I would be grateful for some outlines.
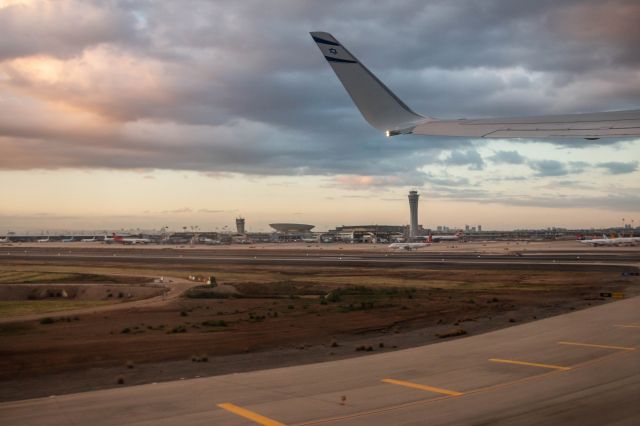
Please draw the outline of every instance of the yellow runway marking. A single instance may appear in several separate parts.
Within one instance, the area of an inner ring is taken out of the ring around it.
[[[630,324],[617,324],[614,326],[618,327],[625,328],[640,328],[640,325]]]
[[[560,341],[559,340],[558,344],[578,346],[591,347],[609,349],[622,350],[626,350],[631,351],[636,349],[632,347],[615,346],[611,345],[592,344],[576,342]]]
[[[506,363],[511,364],[531,366],[551,369],[560,370],[566,371],[571,369],[571,367],[560,366],[554,365],[537,363],[521,361],[491,358],[489,361],[501,363]]]
[[[268,426],[285,426],[284,424],[277,421],[273,420],[251,411],[235,405],[231,403],[222,403],[217,406],[237,415],[253,421],[261,425]]]
[[[403,386],[411,388],[433,392],[447,395],[452,396],[458,396],[463,395],[463,393],[449,390],[430,386],[424,385],[419,384],[411,382],[392,379],[383,379],[382,382]]]
[[[442,401],[452,399],[448,396],[441,396],[439,397],[422,399],[415,401],[393,405],[365,411],[357,412],[345,415],[318,419],[297,423],[291,426],[307,426],[334,423],[356,418],[360,418],[397,411],[411,407],[437,404]],[[553,370],[544,373],[506,382],[496,384],[468,391],[459,397],[464,398],[471,395],[487,393],[502,389],[507,389],[512,386],[530,382],[538,382],[554,374],[559,374],[559,370]],[[580,363],[572,366],[572,371],[574,371],[594,365],[605,360],[629,354],[629,352],[612,352],[601,357]]]

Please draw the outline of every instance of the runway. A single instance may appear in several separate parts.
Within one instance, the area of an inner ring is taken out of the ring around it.
[[[2,247],[0,251],[0,261],[41,261],[49,263],[90,262],[123,262],[139,264],[153,264],[170,261],[172,265],[195,266],[226,264],[279,265],[296,266],[398,267],[425,268],[460,268],[539,269],[543,267],[548,270],[576,270],[613,271],[636,270],[636,266],[640,264],[640,250],[618,251],[533,251],[504,254],[469,251],[420,251],[412,252],[322,251],[303,248],[285,251],[258,248],[241,250],[227,249],[220,250],[202,249],[151,248],[143,247],[130,248],[122,247],[32,247],[28,248],[16,247]]]
[[[345,360],[246,373],[120,388],[0,404],[0,419],[3,424],[38,425],[78,424],[195,425],[312,425],[327,424],[358,425],[531,424],[630,425],[640,423],[640,407],[637,403],[640,381],[640,298],[632,298],[572,313],[475,336],[433,345]]]

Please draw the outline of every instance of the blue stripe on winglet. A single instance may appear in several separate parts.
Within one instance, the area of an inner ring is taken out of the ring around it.
[[[351,60],[342,59],[331,57],[325,56],[326,60],[330,62],[349,63],[357,63],[357,61]]]
[[[340,44],[335,42],[323,39],[313,36],[312,36],[315,42],[316,41],[318,43],[330,45],[336,46],[340,46]]]

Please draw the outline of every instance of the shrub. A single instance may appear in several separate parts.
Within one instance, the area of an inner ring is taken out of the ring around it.
[[[329,302],[337,302],[341,301],[342,297],[341,296],[341,289],[337,289],[332,291],[324,298]]]
[[[191,361],[194,362],[208,362],[208,356],[206,355],[192,355],[191,357]]]
[[[227,327],[228,324],[223,320],[213,321],[215,320],[206,320],[208,321],[204,321],[200,324],[203,326],[218,327]]]
[[[127,327],[121,330],[122,335],[123,334],[127,334],[131,332],[131,329]]]
[[[127,360],[126,363],[126,368],[131,369],[135,368],[134,367],[134,365],[133,361],[129,360]]]
[[[55,319],[51,317],[45,317],[40,320],[40,324],[53,324],[55,321]]]
[[[254,322],[258,322],[262,321],[267,317],[263,315],[259,315],[249,314],[249,321]]]
[[[218,293],[220,292],[211,291],[211,286],[199,286],[189,289],[185,294],[186,298],[205,299],[224,299],[236,297],[242,297],[238,294]]]
[[[122,376],[118,376],[117,379],[117,384],[124,384],[125,382],[124,377]]]

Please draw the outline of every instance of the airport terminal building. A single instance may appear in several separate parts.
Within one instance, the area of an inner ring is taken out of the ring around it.
[[[360,243],[380,243],[391,242],[401,238],[408,236],[409,230],[409,226],[397,225],[351,225],[347,226],[343,225],[327,232],[328,235],[332,237],[337,241]]]
[[[314,236],[311,230],[316,226],[308,224],[288,223],[274,223],[269,225],[272,228],[276,231],[272,236],[272,241],[279,242],[287,242],[298,241],[309,238],[313,238]]]

